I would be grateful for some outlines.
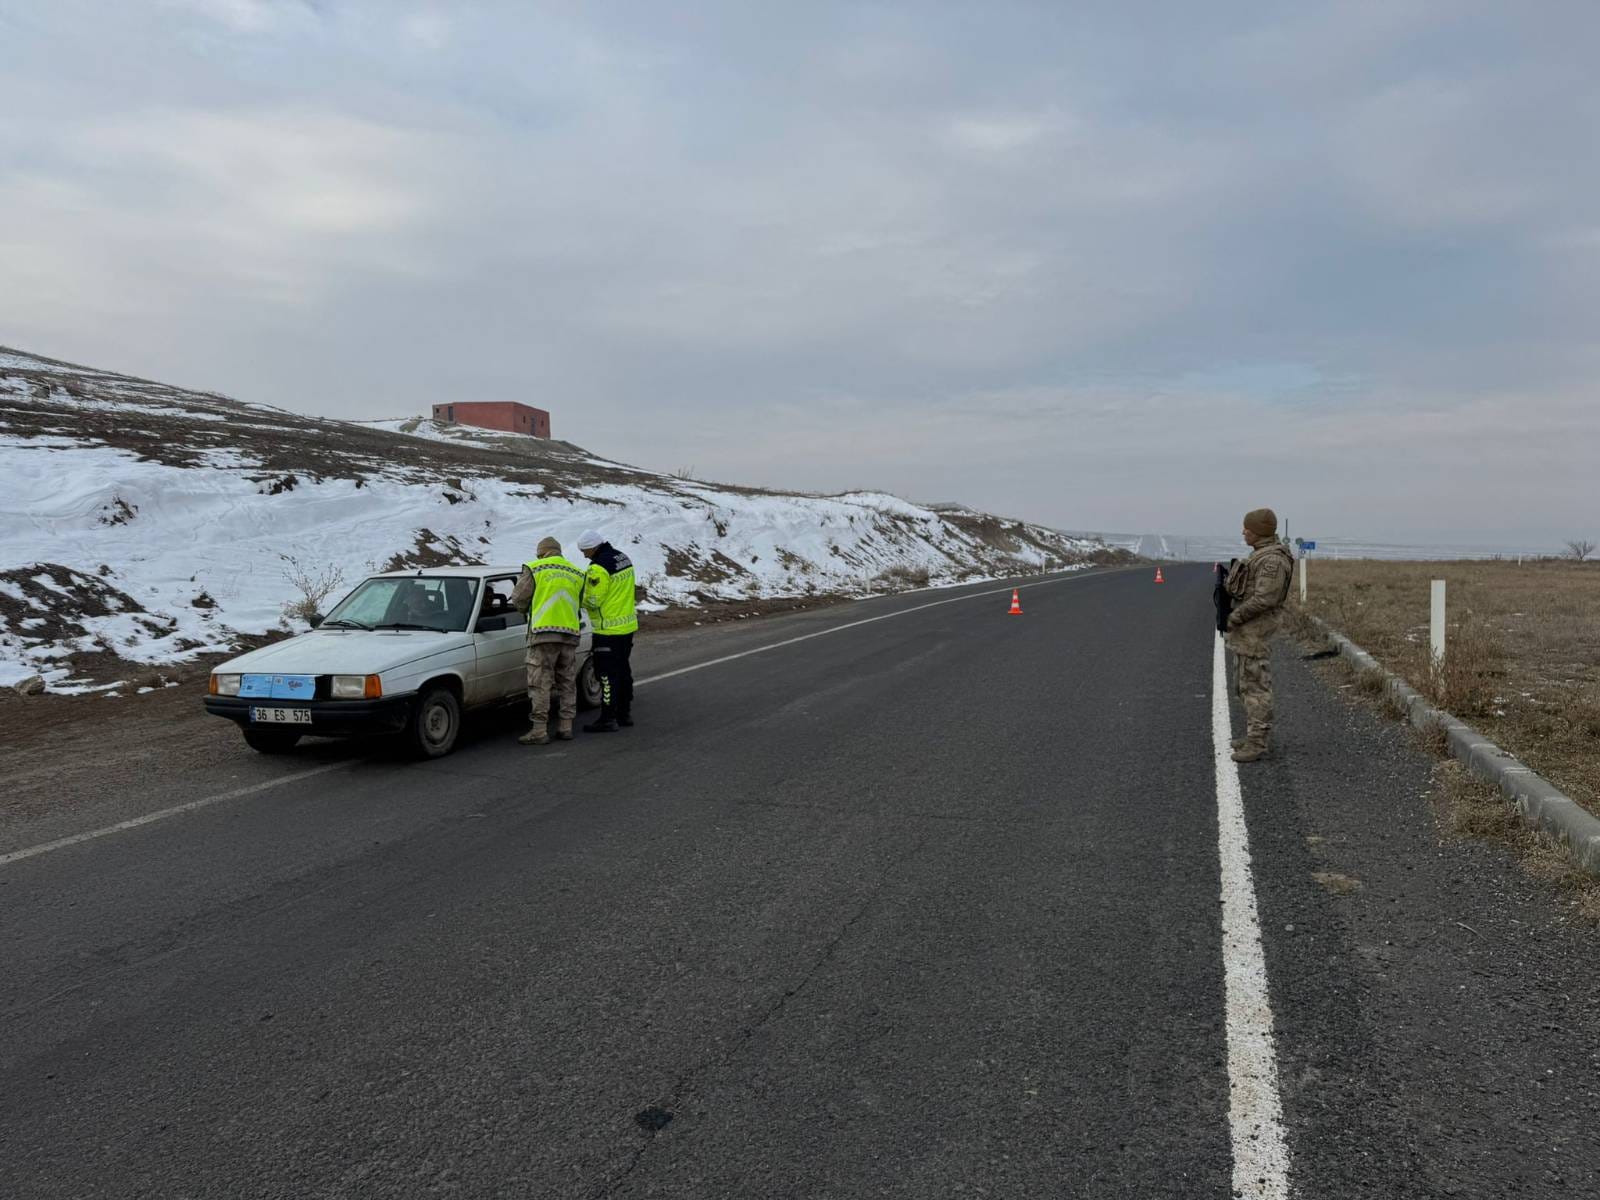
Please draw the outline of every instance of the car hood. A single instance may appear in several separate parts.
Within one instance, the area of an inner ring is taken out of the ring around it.
[[[438,653],[470,644],[470,635],[461,632],[443,633],[428,631],[368,631],[336,629],[312,631],[245,653],[213,669],[217,673],[354,674],[379,674]]]

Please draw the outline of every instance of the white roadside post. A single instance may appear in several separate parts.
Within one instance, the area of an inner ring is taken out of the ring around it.
[[[1431,592],[1430,643],[1432,668],[1435,673],[1442,669],[1444,663],[1446,647],[1445,617],[1446,611],[1446,580],[1432,580]]]
[[[1307,603],[1307,571],[1309,560],[1309,555],[1303,552],[1299,561],[1299,600],[1302,607]]]

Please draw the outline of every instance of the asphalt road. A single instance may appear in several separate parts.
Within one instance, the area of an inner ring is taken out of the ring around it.
[[[1208,571],[1167,564],[1160,588],[1140,569],[1024,586],[1022,618],[984,588],[886,599],[642,645],[635,669],[644,678],[831,628],[839,631],[645,684],[633,731],[534,749],[514,743],[515,725],[490,723],[449,759],[423,765],[336,750],[250,763],[250,786],[315,766],[325,772],[0,867],[0,1195],[8,1197],[483,1197],[1229,1196],[1233,1190]],[[1428,761],[1376,717],[1343,703],[1286,648],[1279,757],[1242,771],[1294,1193],[1306,1197],[1593,1195],[1600,1186],[1595,938],[1493,847],[1438,841],[1423,799]],[[130,812],[216,794],[218,777],[187,768],[168,791],[135,781]],[[1312,873],[1337,869],[1361,884],[1335,896]]]

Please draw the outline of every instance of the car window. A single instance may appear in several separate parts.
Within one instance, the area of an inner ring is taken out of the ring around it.
[[[526,623],[527,615],[525,611],[518,611],[512,608],[510,600],[516,584],[517,576],[507,575],[486,580],[483,604],[479,616],[506,616],[508,626],[522,625]]]
[[[331,625],[346,622],[371,628],[396,625],[450,632],[465,631],[476,599],[477,580],[460,577],[414,576],[398,578],[376,578],[367,580],[329,613],[324,624]]]

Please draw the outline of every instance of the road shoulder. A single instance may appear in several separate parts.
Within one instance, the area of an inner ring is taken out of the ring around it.
[[[1242,774],[1278,1030],[1285,1112],[1292,1134],[1301,1196],[1498,1196],[1567,1188],[1578,1194],[1600,1189],[1600,1165],[1593,1152],[1592,1114],[1600,1102],[1600,965],[1593,954],[1594,931],[1552,887],[1523,873],[1508,849],[1444,833],[1429,800],[1434,762],[1395,725],[1317,678],[1295,643],[1284,640],[1274,656],[1279,706],[1274,757]]]

